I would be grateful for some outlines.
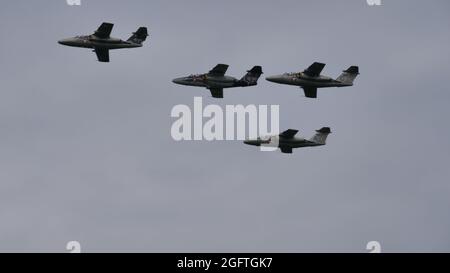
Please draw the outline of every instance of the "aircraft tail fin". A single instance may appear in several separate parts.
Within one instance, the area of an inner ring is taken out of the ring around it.
[[[325,145],[328,135],[331,134],[331,129],[328,127],[324,127],[321,129],[316,131],[317,133],[309,140],[312,142],[316,143],[320,145]]]
[[[353,85],[353,83],[356,78],[359,74],[359,67],[357,66],[351,66],[351,67],[344,71],[343,72],[336,80],[342,83],[350,85]]]
[[[148,36],[148,31],[146,27],[141,27],[135,32],[133,32],[133,35],[126,41],[132,42],[137,44],[141,44],[146,40],[149,35]]]
[[[260,77],[263,73],[262,68],[261,66],[254,66],[251,70],[247,71],[247,74],[240,80],[239,81],[239,86],[252,86],[257,85],[257,82]]]

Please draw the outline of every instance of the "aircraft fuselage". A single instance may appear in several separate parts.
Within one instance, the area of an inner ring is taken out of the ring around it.
[[[326,88],[327,87],[339,87],[352,86],[352,84],[343,83],[339,81],[335,80],[330,77],[319,75],[321,76],[313,77],[309,76],[304,73],[289,73],[285,74],[267,77],[266,79],[271,82],[282,84],[304,87]]]
[[[71,38],[64,39],[57,42],[66,46],[96,49],[94,48],[113,50],[111,49],[133,48],[142,47],[142,44],[137,44],[129,41],[125,41],[120,39],[114,38],[108,38],[104,39],[96,37],[92,35],[87,36],[79,36]]]
[[[279,141],[278,147],[296,148],[309,147],[322,146],[326,144],[323,144],[317,143],[301,138],[290,138],[292,139],[279,138],[278,143]],[[270,140],[266,140],[258,138],[259,139],[251,140],[247,140],[243,142],[246,144],[256,146],[260,146],[266,144],[270,144]]]
[[[196,75],[185,77],[178,78],[173,80],[174,83],[182,85],[191,86],[210,88],[227,88],[238,87],[243,86],[238,79],[228,76],[213,76],[206,74],[201,75]]]

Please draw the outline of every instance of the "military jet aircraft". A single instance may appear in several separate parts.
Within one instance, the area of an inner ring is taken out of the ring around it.
[[[65,39],[58,41],[58,43],[67,46],[86,48],[94,49],[94,51],[97,55],[98,61],[103,62],[110,62],[109,50],[114,49],[129,48],[133,48],[142,47],[144,42],[148,36],[148,32],[146,27],[140,27],[128,40],[124,41],[120,39],[111,37],[110,36],[114,25],[110,23],[102,23],[101,25],[94,34],[85,36],[78,36],[71,38]]]
[[[335,80],[329,77],[320,75],[322,71],[326,64],[316,62],[308,68],[302,72],[298,73],[287,73],[280,75],[267,77],[266,80],[274,83],[292,85],[299,86],[304,89],[305,96],[309,98],[317,98],[317,88],[334,87],[343,87],[352,86],[354,81],[359,74],[359,66],[352,66],[346,70]]]
[[[225,64],[219,64],[212,69],[209,73],[197,75],[191,75],[187,77],[177,78],[172,81],[177,84],[190,86],[203,87],[209,89],[211,93],[213,98],[223,98],[223,88],[244,87],[253,86],[257,85],[257,82],[263,72],[261,66],[254,66],[251,70],[247,71],[247,73],[243,78],[239,80],[233,77],[227,76],[225,74],[229,66]]]
[[[271,144],[278,144],[278,148],[280,148],[281,152],[290,154],[293,152],[293,148],[309,147],[322,146],[326,144],[326,140],[331,131],[329,127],[325,127],[315,132],[317,132],[309,141],[303,138],[295,137],[299,130],[290,129],[278,135],[279,136],[259,137],[254,140],[247,140],[243,142],[248,145],[259,146],[265,145],[271,148]]]

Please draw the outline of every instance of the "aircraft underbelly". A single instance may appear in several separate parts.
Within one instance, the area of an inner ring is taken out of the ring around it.
[[[91,43],[83,43],[78,45],[77,46],[77,47],[86,48],[94,48],[93,44]]]
[[[221,81],[211,80],[208,82],[208,86],[210,87],[217,88],[229,88],[234,87],[234,81],[228,81],[230,80]]]
[[[97,48],[106,49],[117,49],[126,48],[130,48],[131,46],[127,44],[114,44],[102,43],[94,42],[93,45],[93,47]]]
[[[194,82],[196,81],[192,82],[188,84],[187,85],[199,87],[209,87],[209,85],[199,81],[200,82]]]
[[[304,140],[302,141],[295,141],[283,140],[285,141],[281,141],[279,145],[281,148],[281,146],[285,147],[294,148],[300,148],[304,147],[319,146],[314,143],[309,141]]]
[[[68,46],[84,48],[93,48],[94,46],[92,42],[85,40],[79,40],[73,43],[74,44],[69,44]]]
[[[303,87],[314,87],[318,88],[333,87],[336,85],[331,82],[321,81],[314,81],[298,80],[294,80],[293,82],[295,86],[296,85]]]

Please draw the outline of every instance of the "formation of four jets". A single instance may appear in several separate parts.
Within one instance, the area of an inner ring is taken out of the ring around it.
[[[353,86],[353,82],[359,74],[359,70],[358,66],[351,66],[335,79],[320,74],[326,65],[322,63],[316,62],[302,72],[285,74],[267,77],[265,80],[279,84],[298,86],[303,89],[306,97],[311,98],[317,98],[317,92],[318,88],[336,87],[344,87]],[[132,48],[142,47],[144,41],[149,37],[147,27],[141,27],[127,40],[110,37],[114,25],[110,23],[102,23],[100,27],[91,35],[78,36],[58,41],[61,45],[76,47],[93,49],[97,56],[99,62],[110,62],[109,51],[113,49]],[[176,84],[206,88],[210,90],[212,97],[217,98],[223,98],[223,90],[228,88],[256,86],[259,79],[263,72],[261,66],[255,66],[247,72],[245,76],[240,79],[225,75],[229,66],[225,64],[219,64],[207,73],[178,78],[172,80]],[[317,146],[325,145],[327,137],[331,132],[330,128],[326,127],[316,131],[317,133],[314,137],[309,140],[296,137],[298,130],[290,129],[277,136],[273,136],[266,138],[258,138],[254,140],[248,140],[244,142],[245,144],[259,146],[270,143],[274,137],[278,138],[278,146],[283,153],[292,153],[293,148]]]

